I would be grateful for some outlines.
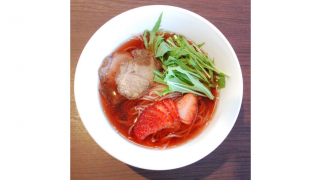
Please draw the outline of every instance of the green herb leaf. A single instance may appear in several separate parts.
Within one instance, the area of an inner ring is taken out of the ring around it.
[[[219,87],[219,89],[225,88],[225,76],[223,75],[219,75],[218,83]]]
[[[148,48],[149,50],[149,45],[147,37],[146,37],[149,33],[148,29],[147,31],[146,29],[143,34],[143,38],[144,44],[147,50]]]
[[[181,46],[181,42],[180,42],[182,38],[177,38],[179,37],[175,34],[173,37],[175,42],[176,42],[178,46]]]
[[[172,47],[177,47],[171,37],[167,38],[166,42]]]
[[[173,70],[174,73],[177,78],[186,84],[190,86],[194,86],[194,85],[189,79],[187,75],[180,72],[176,70]]]
[[[168,74],[167,74],[165,79],[164,80],[167,84],[169,86],[170,90],[175,91],[176,88],[180,89],[179,91],[183,93],[190,92],[192,91],[192,93],[197,92],[199,92],[196,94],[205,94],[211,99],[215,98],[214,97],[211,92],[211,91],[206,88],[198,79],[194,77],[186,71],[182,69],[178,66],[179,67],[169,67],[168,70]],[[189,80],[190,84],[180,80],[177,76],[177,73],[179,77],[179,75],[184,74],[185,76]],[[180,74],[178,74],[177,71],[180,73],[182,73]],[[189,85],[192,84],[193,84],[193,86]]]
[[[145,30],[143,34],[143,39],[146,49],[150,50],[155,52],[160,44],[163,40],[163,38],[162,38],[164,34],[160,35],[157,36],[156,34],[159,30],[161,22],[162,16],[163,13],[162,12],[158,20],[152,30],[152,31]],[[146,37],[149,33],[149,40],[148,42],[148,38]]]
[[[199,75],[200,75],[202,80],[208,83],[210,82],[208,80],[203,73],[197,69],[196,70]]]
[[[153,38],[153,43],[151,43],[151,46],[154,52],[157,52],[158,49],[160,44],[163,42],[164,42],[163,39],[164,34],[156,36]]]
[[[158,20],[152,30],[153,32],[157,32],[159,30],[160,26],[163,13],[164,12],[162,12],[159,18],[158,19]]]
[[[200,48],[206,43],[204,42],[202,44],[196,45]]]
[[[157,49],[155,57],[159,57],[162,56],[169,51],[171,51],[171,49],[167,43],[163,41],[162,42]]]
[[[164,74],[157,70],[158,69],[153,69],[153,73],[158,76],[162,78],[164,78]]]
[[[172,92],[169,88],[169,87],[163,90],[163,91],[159,93],[158,92],[156,93],[160,96],[163,96],[169,93],[173,93]],[[174,92],[174,91],[173,90],[173,92]]]
[[[155,75],[154,80],[155,81],[162,84],[166,84],[166,82],[157,75]]]
[[[190,89],[190,86],[185,85],[177,83],[170,81],[171,82],[167,82],[168,87],[169,85],[170,92],[174,92],[177,91],[183,93],[191,93],[201,96],[206,97],[205,95],[196,91],[192,91],[194,90]]]
[[[164,40],[163,36],[167,31],[163,32],[159,29],[161,25],[161,21],[163,13],[161,13],[152,31],[145,30],[142,37],[146,48],[151,51],[155,52],[155,57],[162,61],[162,67],[166,73],[162,73],[155,69],[152,71],[155,75],[154,80],[159,83],[168,85],[168,87],[157,95],[165,95],[165,94],[177,91],[184,93],[188,93],[188,92],[196,94],[200,96],[206,96],[213,100],[214,97],[211,92],[210,88],[217,88],[214,86],[219,86],[220,89],[225,87],[225,78],[226,74],[217,69],[214,65],[214,60],[210,59],[207,52],[204,54],[200,49],[205,43],[197,45],[194,42],[191,46],[184,36],[176,34]],[[218,77],[214,75],[214,71],[218,76]]]
[[[201,69],[197,64],[192,58],[189,58],[188,60],[188,64],[192,66],[192,67],[196,69],[201,70]]]
[[[189,54],[188,52],[184,50],[185,46],[185,43],[181,43],[181,44],[180,48],[176,47],[173,47],[171,53],[170,51],[170,56],[172,56],[176,58],[177,59],[178,59],[183,56],[188,56]]]
[[[213,84],[213,78],[214,80],[213,75],[213,71],[211,70],[209,70],[209,74],[211,78],[210,79],[210,80]]]

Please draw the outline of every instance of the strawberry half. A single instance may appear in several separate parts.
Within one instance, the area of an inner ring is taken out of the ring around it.
[[[158,116],[156,117],[160,120],[159,121],[161,128],[159,129],[170,128],[171,124],[172,124],[171,122],[163,112],[158,110],[157,108],[153,107],[149,107],[148,110],[148,112],[146,112],[146,116],[149,116],[147,115],[151,114],[154,116]]]
[[[163,129],[168,128],[179,128],[180,124],[178,112],[174,103],[171,99],[165,99],[167,100],[160,101],[156,103],[152,106],[145,109],[139,118],[137,123],[133,131],[135,135],[138,139],[143,140],[149,135],[157,132]]]
[[[168,120],[168,128],[174,127],[174,123],[175,121],[174,117],[171,112],[169,108],[169,107],[166,106],[163,101],[160,101],[156,103],[155,102],[154,107],[160,111],[165,114],[165,116]]]
[[[139,122],[137,124],[134,129],[134,132],[135,136],[142,140],[143,139],[147,136],[158,131],[159,130],[157,126],[155,125],[154,121],[151,117],[145,116],[141,116],[143,117],[139,118]]]
[[[176,106],[182,123],[189,125],[190,125],[195,118],[197,114],[198,110],[198,103],[197,96],[191,93],[187,93],[189,94],[185,94],[177,103],[176,101]]]
[[[174,122],[175,126],[181,125],[180,124],[180,119],[178,111],[176,107],[176,106],[172,100],[173,99],[166,99],[162,101],[164,102],[163,103],[168,107],[169,107],[171,113],[174,118]]]

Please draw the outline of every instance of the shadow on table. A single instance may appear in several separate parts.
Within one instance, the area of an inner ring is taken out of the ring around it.
[[[218,170],[228,159],[227,155],[222,158],[216,157],[214,152],[208,155],[208,156],[201,160],[188,166],[177,169],[172,170],[160,171],[156,171],[140,169],[132,166],[129,166],[130,168],[142,176],[147,178],[148,179],[196,179],[202,179],[208,176]],[[207,161],[210,159],[211,163]]]
[[[148,179],[202,179],[216,172],[218,177],[227,175],[229,178],[233,176],[233,177],[243,179],[250,178],[250,132],[243,132],[243,130],[240,126],[237,130],[232,131],[220,146],[215,150],[207,156],[200,160],[190,165],[180,168],[172,170],[160,171],[145,170],[128,165],[130,168],[142,176]],[[244,115],[244,110],[242,106],[236,123],[234,127],[243,125]],[[232,172],[228,173],[226,169],[219,171],[220,168],[228,162],[227,169],[232,168]],[[240,137],[238,136],[242,136],[241,140],[236,140]],[[245,128],[244,131],[248,131]],[[230,161],[228,160],[233,159]]]

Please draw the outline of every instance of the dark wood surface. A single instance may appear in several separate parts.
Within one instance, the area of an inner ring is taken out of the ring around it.
[[[250,0],[228,0],[194,1],[190,0],[168,1],[149,1],[145,0],[141,1],[121,0],[117,1],[101,0],[71,0],[71,90],[71,162],[71,178],[74,179],[217,179],[221,180],[238,179],[250,179],[251,167],[250,143],[251,119],[251,100],[250,71],[251,67],[250,46]],[[177,6],[194,12],[207,19],[219,29],[229,41],[234,49],[240,62],[244,81],[244,91],[243,100],[240,113],[235,125],[229,135],[217,149],[201,160],[191,165],[179,169],[164,171],[152,171],[136,168],[125,164],[112,157],[96,144],[86,130],[78,114],[74,98],[74,76],[77,64],[82,51],[90,38],[103,24],[115,16],[130,9],[146,5],[168,5]]]

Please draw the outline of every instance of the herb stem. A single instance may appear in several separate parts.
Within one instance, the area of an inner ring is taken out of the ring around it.
[[[158,69],[153,69],[153,73],[158,76],[162,78],[164,78],[164,74],[157,70]]]

